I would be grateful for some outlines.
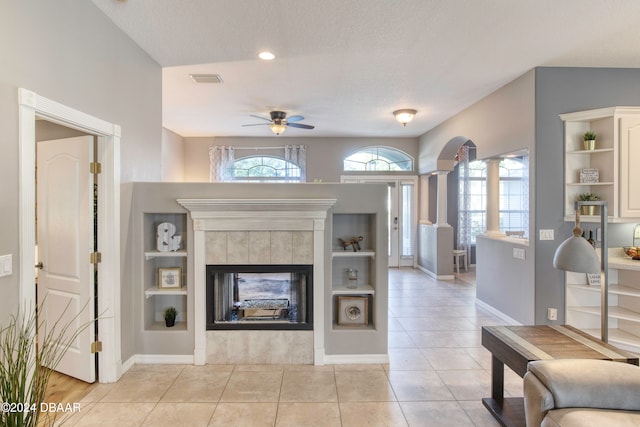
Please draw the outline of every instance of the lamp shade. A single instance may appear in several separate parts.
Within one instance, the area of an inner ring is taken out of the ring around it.
[[[553,266],[558,269],[566,271],[595,274],[601,271],[600,261],[593,247],[587,240],[579,236],[573,235],[560,244],[555,253],[553,261]]]
[[[269,126],[272,132],[278,135],[282,134],[286,129],[286,125],[281,123],[273,123],[269,125]]]
[[[397,110],[393,112],[393,114],[398,122],[399,122],[404,126],[413,119],[417,111],[413,109],[400,109],[402,110]]]

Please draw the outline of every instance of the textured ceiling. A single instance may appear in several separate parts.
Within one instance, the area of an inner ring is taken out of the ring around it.
[[[315,130],[289,129],[281,136],[347,136],[416,137],[536,66],[640,67],[640,0],[161,0],[92,0],[108,17],[163,67],[163,126],[183,136],[273,136],[267,126],[241,127],[245,124],[261,122],[249,114],[268,116],[268,111],[276,109],[305,116],[303,123],[316,125]],[[393,109],[417,108],[416,118],[404,128],[392,117]],[[195,85],[188,74],[220,73],[224,84]],[[268,62],[257,59],[257,52],[267,49],[275,53],[277,59]]]

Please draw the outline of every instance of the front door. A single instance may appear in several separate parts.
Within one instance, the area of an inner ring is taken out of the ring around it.
[[[416,216],[417,176],[381,176],[343,175],[340,181],[344,183],[386,183],[388,187],[388,243],[389,267],[414,266],[415,262],[415,247],[417,228]]]
[[[89,257],[94,250],[94,205],[93,176],[90,171],[90,162],[93,157],[93,136],[84,136],[59,140],[39,141],[37,145],[37,246],[39,271],[37,281],[37,292],[39,308],[39,342],[58,323],[57,329],[66,324],[71,323],[66,335],[70,336],[77,330],[84,328],[71,344],[55,370],[90,383],[95,381],[95,359],[91,351],[91,344],[94,340],[94,327],[86,327],[94,317],[94,269]]]

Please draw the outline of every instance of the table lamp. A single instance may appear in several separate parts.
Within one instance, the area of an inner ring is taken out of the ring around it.
[[[555,253],[552,266],[560,270],[591,274],[601,274],[601,319],[601,340],[607,343],[608,339],[608,255],[607,232],[607,201],[579,201],[575,202],[576,220],[573,235],[559,245]],[[601,255],[599,260],[593,247],[582,237],[582,230],[580,226],[580,210],[581,206],[600,206],[601,228]]]

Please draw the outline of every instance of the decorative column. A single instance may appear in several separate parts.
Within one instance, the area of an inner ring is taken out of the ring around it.
[[[500,231],[499,212],[500,179],[499,176],[499,164],[502,159],[496,158],[487,160],[486,194],[487,198],[486,215],[486,228],[485,235],[492,237],[502,237],[506,235]]]
[[[447,222],[447,176],[450,171],[437,171],[437,216],[436,227],[451,227]]]

